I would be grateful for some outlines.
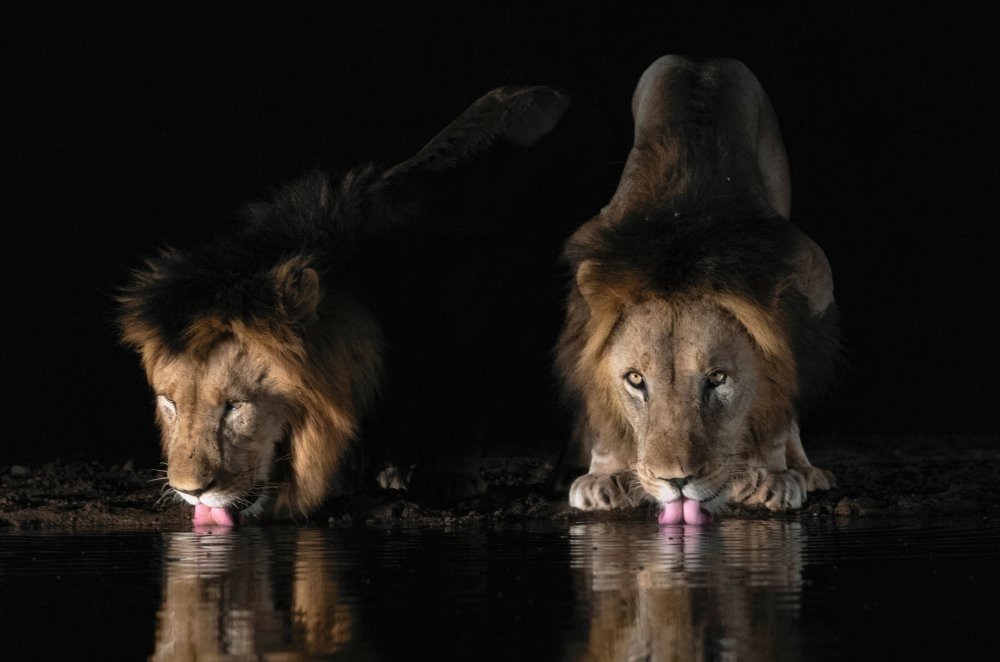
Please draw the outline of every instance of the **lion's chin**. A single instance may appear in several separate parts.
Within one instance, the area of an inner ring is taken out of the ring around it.
[[[663,504],[663,508],[660,513],[658,519],[659,523],[664,525],[681,524],[703,525],[712,521],[712,514],[704,506],[702,502],[682,496],[674,500]]]

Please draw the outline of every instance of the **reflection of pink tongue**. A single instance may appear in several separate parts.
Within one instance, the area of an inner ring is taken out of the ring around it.
[[[711,514],[702,508],[699,501],[682,497],[664,504],[658,519],[660,524],[677,524],[681,523],[696,524],[706,524],[712,520]]]
[[[237,523],[231,512],[224,508],[210,507],[204,504],[195,504],[193,523],[196,525],[210,525],[233,526]]]

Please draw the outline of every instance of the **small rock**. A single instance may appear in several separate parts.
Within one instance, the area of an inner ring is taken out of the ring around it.
[[[874,500],[868,497],[862,497],[854,498],[844,497],[839,501],[834,509],[835,515],[848,516],[860,516],[868,514],[874,510],[875,504]]]
[[[11,476],[20,477],[27,476],[31,473],[29,468],[19,465],[12,465],[9,472]]]
[[[510,504],[508,511],[511,515],[516,516],[520,516],[524,515],[526,509],[524,503],[518,501]]]

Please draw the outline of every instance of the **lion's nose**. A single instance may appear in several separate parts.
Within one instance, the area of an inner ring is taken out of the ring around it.
[[[668,478],[660,477],[660,479],[671,484],[678,490],[682,490],[687,483],[695,477],[689,475],[684,477],[676,478]]]
[[[182,489],[172,485],[173,488],[178,492],[194,497],[200,497],[204,493],[211,489],[215,486],[216,481],[213,478],[209,483],[200,488],[188,489]]]

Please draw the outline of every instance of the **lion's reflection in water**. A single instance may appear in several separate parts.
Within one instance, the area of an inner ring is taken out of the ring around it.
[[[784,660],[801,658],[799,608],[802,585],[803,533],[798,522],[725,520],[708,527],[662,526],[646,521],[473,526],[454,530],[412,527],[333,529],[257,527],[165,534],[162,601],[158,613],[153,660],[230,659],[311,659],[335,656],[347,659],[405,659],[433,654],[448,660],[474,650],[489,659],[701,660]]]
[[[662,526],[658,535],[636,535],[635,522],[590,523],[570,528],[573,567],[583,575],[582,598],[591,604],[590,630],[576,659],[613,660],[783,660],[800,658],[797,625],[802,579],[801,528],[797,522],[728,520],[711,527]]]
[[[273,537],[268,530],[247,527],[238,531],[220,529],[187,533],[173,533],[166,536],[163,600],[159,613],[153,660],[233,659],[298,659],[350,651],[351,657],[362,657],[353,638],[357,618],[342,599],[327,541],[319,530],[301,529],[292,536]]]

